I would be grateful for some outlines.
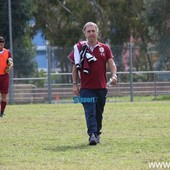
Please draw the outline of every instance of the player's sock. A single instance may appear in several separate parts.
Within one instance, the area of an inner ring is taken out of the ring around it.
[[[7,103],[6,101],[1,101],[1,114],[3,114]]]

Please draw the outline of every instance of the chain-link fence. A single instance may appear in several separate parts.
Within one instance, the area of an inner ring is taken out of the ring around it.
[[[107,102],[116,101],[150,100],[155,99],[161,95],[170,95],[170,76],[169,61],[168,59],[170,54],[165,54],[168,56],[162,56],[156,48],[156,47],[152,45],[136,44],[125,44],[122,46],[115,46],[111,48],[113,52],[118,71],[118,81],[117,85],[113,87],[109,87]],[[72,65],[67,56],[72,50],[72,48],[63,48],[53,47],[47,46],[42,53],[41,60],[46,63],[44,68],[39,67],[39,73],[43,72],[37,76],[30,78],[25,77],[23,78],[19,78],[15,77],[11,80],[12,84],[10,92],[9,99],[10,103],[65,103],[69,103],[73,102],[72,84],[71,71]],[[107,75],[109,79],[109,75],[109,68],[107,68]],[[36,64],[40,65],[43,63],[38,63]],[[15,67],[14,69],[14,76],[15,74]],[[37,54],[39,52],[37,49]]]

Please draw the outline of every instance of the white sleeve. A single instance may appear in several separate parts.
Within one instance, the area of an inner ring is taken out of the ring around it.
[[[80,64],[80,55],[77,45],[75,43],[74,48],[74,58],[75,64]]]

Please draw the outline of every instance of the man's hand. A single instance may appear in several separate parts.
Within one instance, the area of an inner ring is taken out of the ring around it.
[[[111,77],[107,84],[108,86],[112,86],[116,85],[117,81],[117,76],[116,75],[112,76],[112,79]]]
[[[112,83],[110,84],[115,85],[116,85],[117,81],[117,76],[115,75],[110,79],[112,79]]]
[[[77,96],[81,95],[80,94],[80,91],[78,85],[77,84],[73,84],[73,94]]]

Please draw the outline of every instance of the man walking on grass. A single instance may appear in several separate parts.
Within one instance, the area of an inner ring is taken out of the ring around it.
[[[89,145],[97,145],[100,141],[100,137],[102,126],[103,113],[106,99],[107,91],[106,65],[108,62],[111,73],[110,84],[115,85],[117,81],[117,70],[112,52],[109,46],[105,44],[98,41],[98,36],[99,30],[96,24],[92,22],[89,22],[84,25],[83,30],[86,40],[78,42],[74,47],[74,50],[70,53],[68,57],[73,63],[72,71],[73,91],[74,95],[78,96],[82,99],[84,99],[82,103],[84,109],[87,127],[87,132],[89,136]],[[80,89],[78,83],[78,70],[80,73]],[[88,100],[89,102],[85,99],[96,99],[94,100]]]

